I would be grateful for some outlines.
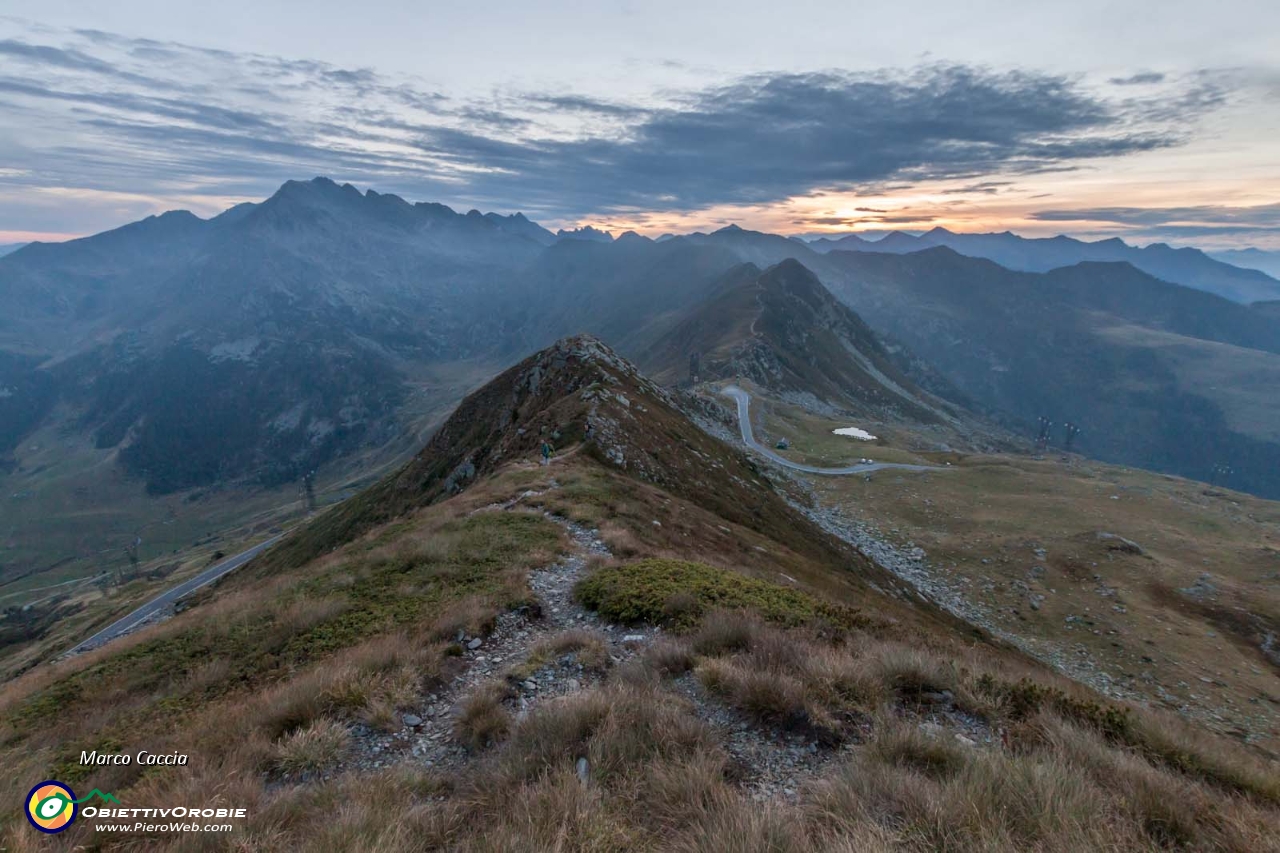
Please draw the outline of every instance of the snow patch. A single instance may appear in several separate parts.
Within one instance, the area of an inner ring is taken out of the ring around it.
[[[838,428],[833,430],[833,434],[851,437],[859,440],[866,441],[877,440],[876,436],[860,428],[851,426],[851,427]]]
[[[252,360],[252,356],[260,343],[260,339],[256,337],[248,337],[234,341],[219,343],[210,349],[209,360],[215,363],[228,360],[248,362]]]

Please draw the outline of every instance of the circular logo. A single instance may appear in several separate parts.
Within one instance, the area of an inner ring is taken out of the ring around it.
[[[33,787],[28,795],[26,811],[29,822],[37,829],[45,833],[58,833],[69,827],[76,817],[77,807],[74,794],[69,787],[55,780],[48,780]]]

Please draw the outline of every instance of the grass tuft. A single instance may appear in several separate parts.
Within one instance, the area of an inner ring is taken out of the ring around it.
[[[504,701],[511,697],[512,693],[508,685],[501,681],[494,680],[477,687],[465,701],[454,726],[454,738],[473,750],[479,751],[499,742],[509,734],[512,726],[512,717],[503,705]]]
[[[306,776],[320,772],[337,764],[345,754],[350,745],[350,733],[346,727],[333,720],[319,719],[304,728],[283,737],[275,746],[275,765],[280,772],[288,776]]]

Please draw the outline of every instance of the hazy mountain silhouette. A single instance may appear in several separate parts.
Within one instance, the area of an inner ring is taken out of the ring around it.
[[[965,393],[1025,429],[1039,416],[1079,424],[1084,431],[1075,447],[1100,458],[1207,479],[1214,464],[1230,462],[1237,473],[1236,487],[1280,496],[1280,404],[1274,393],[1280,374],[1280,325],[1254,310],[1206,293],[1161,282],[1125,264],[1081,264],[1042,274],[1016,272],[941,248],[909,254],[835,252],[827,257],[841,268],[826,275],[827,285],[875,326],[901,339]]]
[[[1206,253],[1213,259],[1242,268],[1261,271],[1272,277],[1280,277],[1280,251],[1267,251],[1254,248],[1247,248],[1238,250],[1225,250]]]
[[[1246,303],[1280,298],[1280,282],[1258,269],[1241,269],[1194,248],[1174,248],[1162,243],[1141,247],[1130,246],[1118,238],[1087,242],[1064,236],[1049,238],[1024,238],[1008,232],[975,234],[951,232],[944,228],[938,227],[918,236],[895,232],[873,242],[853,234],[839,239],[822,238],[809,244],[816,250],[823,252],[836,250],[905,253],[944,245],[963,255],[990,259],[1009,269],[1042,272],[1087,261],[1127,263],[1162,280],[1203,290],[1240,302]]]
[[[746,378],[784,398],[814,398],[832,406],[885,418],[904,418],[931,423],[946,419],[945,405],[925,393],[905,374],[877,335],[858,316],[829,292],[812,272],[790,258],[763,271],[750,262],[728,272],[707,299],[690,309],[679,323],[637,360],[646,373],[669,385],[691,380]]]
[[[1152,277],[1127,263],[1081,263],[1044,273],[1017,272],[940,247],[913,253],[818,251],[794,239],[736,228],[653,241],[632,233],[613,238],[592,228],[555,236],[521,215],[465,213],[318,180],[288,183],[261,204],[243,204],[207,221],[179,210],[66,244],[32,244],[0,260],[0,459],[42,424],[90,434],[99,448],[117,448],[119,463],[158,492],[228,482],[281,483],[354,450],[388,447],[413,415],[414,376],[427,366],[458,362],[495,366],[570,334],[593,332],[630,357],[648,357],[661,340],[746,363],[737,321],[753,308],[749,293],[763,298],[762,350],[791,390],[856,402],[869,364],[891,377],[871,342],[885,334],[914,356],[890,362],[917,386],[962,397],[1022,431],[1039,415],[1083,424],[1079,448],[1104,458],[1204,477],[1215,461],[1234,462],[1241,488],[1280,494],[1275,386],[1280,326],[1271,307],[1251,307]],[[747,261],[763,271],[789,258],[800,262],[816,279],[793,263],[726,290],[726,274]],[[852,311],[846,314],[815,284],[818,280]],[[662,373],[678,377],[682,349]]]

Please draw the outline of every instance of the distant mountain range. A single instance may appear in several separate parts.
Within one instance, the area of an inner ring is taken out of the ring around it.
[[[494,351],[511,338],[510,315],[491,310],[494,303],[509,302],[511,271],[528,266],[553,237],[524,218],[459,214],[441,205],[419,204],[320,180],[288,183],[262,204],[240,205],[208,221],[179,210],[98,235],[61,244],[33,244],[0,260],[0,352],[5,352],[0,384],[29,391],[0,398],[0,455],[63,401],[99,447],[120,447],[120,463],[161,493],[245,476],[262,483],[287,482],[328,459],[369,442],[381,444],[399,430],[394,417],[406,393],[403,377],[411,365],[474,357]]]
[[[794,257],[814,272],[831,291],[878,331],[901,341],[975,403],[1025,435],[1039,416],[1083,427],[1076,448],[1104,459],[1210,480],[1215,464],[1231,467],[1233,486],[1280,498],[1280,397],[1280,325],[1270,302],[1247,307],[1206,292],[1161,281],[1125,263],[1083,263],[1045,273],[1014,272],[985,259],[967,257],[943,246],[908,254],[836,251],[822,255],[791,239],[730,227],[682,239],[730,250],[740,258],[763,266]]]
[[[393,452],[443,390],[422,379],[450,365],[498,366],[568,335],[591,332],[670,382],[686,381],[693,354],[707,376],[745,376],[849,410],[865,406],[921,419],[969,403],[1024,435],[1039,415],[1083,425],[1078,449],[1112,460],[1206,478],[1217,462],[1235,467],[1233,485],[1280,497],[1280,328],[1273,305],[1251,307],[1149,275],[1128,262],[1078,263],[1043,273],[1013,270],[939,246],[908,254],[844,250],[732,227],[656,241],[586,228],[555,235],[523,216],[457,212],[318,179],[288,183],[263,203],[240,205],[208,221],[178,211],[63,244],[33,244],[0,260],[0,470],[23,466],[22,443],[35,433],[86,437],[125,472],[159,493],[230,484],[281,484],[352,453]],[[1188,261],[1232,268],[1193,252]]]
[[[0,244],[0,258],[15,251],[28,244],[22,243],[13,243],[11,244]]]
[[[1175,248],[1159,243],[1140,248],[1132,246],[1117,238],[1087,242],[1064,236],[1049,238],[1024,238],[1008,232],[979,234],[957,233],[938,227],[918,236],[895,231],[878,240],[869,241],[857,235],[849,235],[836,239],[823,238],[810,242],[809,246],[819,252],[840,251],[879,252],[902,254],[938,246],[946,246],[963,255],[986,258],[1012,270],[1043,272],[1083,262],[1125,262],[1157,278],[1210,292],[1243,303],[1280,299],[1280,282],[1263,271],[1263,267],[1244,269],[1193,248]]]
[[[1255,248],[1248,248],[1240,250],[1227,250],[1208,253],[1213,259],[1239,267],[1261,271],[1272,277],[1280,277],[1280,251],[1266,251]]]

